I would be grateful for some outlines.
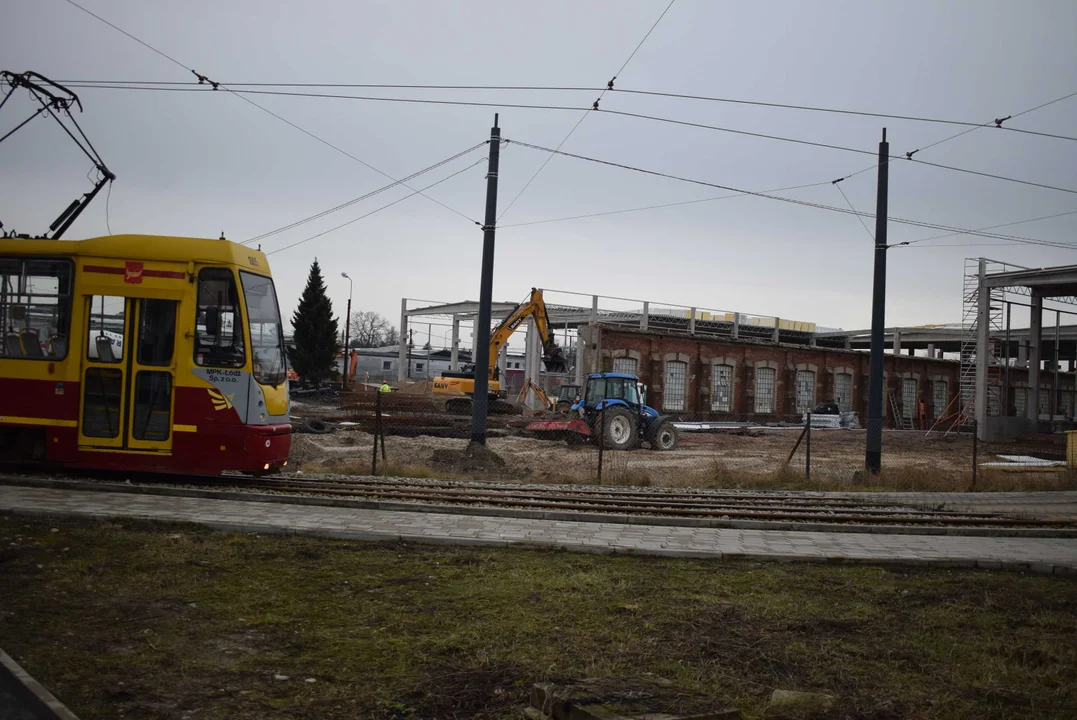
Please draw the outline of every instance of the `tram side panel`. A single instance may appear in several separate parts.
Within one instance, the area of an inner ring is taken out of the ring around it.
[[[68,442],[75,436],[79,403],[78,349],[70,347],[71,332],[82,324],[80,309],[72,304],[75,263],[69,258],[30,258],[7,255],[0,258],[0,316],[3,320],[0,354],[0,460],[15,462],[41,460],[52,455],[55,448]]]

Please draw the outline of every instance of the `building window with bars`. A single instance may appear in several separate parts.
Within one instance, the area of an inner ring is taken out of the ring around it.
[[[638,365],[637,359],[629,357],[616,357],[618,358],[613,358],[612,367],[612,372],[637,375]]]
[[[1047,415],[1049,411],[1049,403],[1050,391],[1041,390],[1038,394],[1038,413],[1041,415]]]
[[[949,402],[948,382],[945,380],[936,380],[933,384],[933,412],[935,417],[943,417],[946,412]]]
[[[804,414],[811,411],[814,407],[815,387],[815,372],[808,370],[801,370],[796,372],[796,412]]]
[[[687,363],[682,361],[666,361],[665,366],[665,372],[663,394],[663,410],[685,410],[686,390]]]
[[[732,410],[732,399],[733,367],[728,365],[712,365],[711,376],[711,383],[712,411],[723,412],[728,412]]]
[[[775,386],[775,378],[776,372],[774,368],[761,367],[756,370],[755,385],[755,413],[774,413]]]
[[[853,376],[848,373],[837,373],[835,376],[835,401],[839,408],[839,412],[850,412],[852,408]]]
[[[905,418],[912,420],[917,417],[918,387],[918,383],[916,379],[907,378],[903,380],[902,389],[902,413]]]
[[[1071,402],[1072,394],[1066,390],[1060,393],[1059,404],[1059,412],[1064,416],[1069,417],[1071,414]]]
[[[1027,405],[1028,395],[1028,389],[1019,387],[1014,389],[1015,416],[1019,417],[1023,417],[1027,415],[1028,403]]]

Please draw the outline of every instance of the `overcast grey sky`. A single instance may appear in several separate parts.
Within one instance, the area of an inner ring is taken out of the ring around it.
[[[678,0],[616,81],[619,87],[982,122],[1019,112],[1077,90],[1077,2],[730,2]],[[586,2],[315,2],[79,0],[83,5],[186,65],[222,82],[285,82],[604,86],[668,4],[666,0]],[[866,327],[870,322],[871,240],[856,218],[759,198],[743,197],[669,208],[499,230],[494,298],[514,301],[536,286],[775,315],[847,328]],[[108,207],[112,232],[250,238],[384,186],[387,179],[226,92],[200,94],[83,89],[80,123],[117,178]],[[270,257],[284,312],[293,310],[313,256],[322,261],[338,314],[348,294],[341,269],[356,278],[354,308],[378,310],[396,323],[401,296],[450,301],[477,297],[482,236],[479,227],[417,195],[348,227]],[[870,156],[591,112],[563,150],[755,191],[831,180],[874,164]],[[397,179],[487,139],[494,108],[258,96],[256,101]],[[192,80],[190,74],[62,0],[9,0],[0,32],[0,69],[38,71],[56,80]],[[901,154],[953,135],[960,127],[610,93],[600,106],[874,151],[885,123],[894,153]],[[890,215],[974,229],[1077,209],[1077,195],[894,161],[890,175]],[[1024,245],[933,247],[996,240],[958,236],[889,252],[888,325],[959,321],[963,257],[983,255],[1028,266],[1075,263],[1077,252]],[[51,120],[39,119],[0,146],[0,217],[6,228],[39,233],[79,192],[86,192],[88,163]],[[721,191],[556,156],[503,219],[502,225],[718,196]],[[1077,189],[1077,143],[984,128],[918,154],[919,159]],[[587,107],[596,92],[336,90],[341,93]],[[506,108],[499,111],[503,137],[556,147],[583,113]],[[428,191],[431,196],[474,219],[483,218],[485,163]],[[409,193],[398,188],[263,242],[266,253],[340,224]],[[547,156],[509,143],[501,152],[501,209],[505,207]],[[1014,120],[1013,127],[1077,136],[1076,96]],[[1077,215],[1008,227],[999,232],[1053,241],[1076,242]],[[876,176],[871,170],[841,184],[856,209],[874,212]],[[67,234],[72,239],[107,234],[103,194]],[[801,200],[845,207],[837,188],[828,185],[786,193]],[[0,112],[0,134],[34,109],[21,93]],[[481,158],[481,150],[414,181],[421,188]],[[891,243],[933,236],[936,231],[890,224]]]

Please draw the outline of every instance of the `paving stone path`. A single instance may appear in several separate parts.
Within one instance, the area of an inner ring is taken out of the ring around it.
[[[225,531],[300,534],[369,541],[496,546],[514,545],[556,547],[575,551],[681,557],[888,564],[1021,570],[1055,575],[1077,575],[1077,539],[934,536],[723,529],[617,524],[371,510],[223,500],[0,486],[0,512],[50,517],[123,518],[196,523]]]

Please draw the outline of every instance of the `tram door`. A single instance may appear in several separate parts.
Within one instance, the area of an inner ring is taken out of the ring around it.
[[[85,340],[81,419],[79,444],[88,448],[157,452],[170,452],[172,447],[172,423],[175,370],[175,345],[177,302],[172,300],[97,295],[87,298],[88,331]]]

